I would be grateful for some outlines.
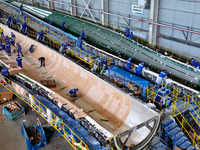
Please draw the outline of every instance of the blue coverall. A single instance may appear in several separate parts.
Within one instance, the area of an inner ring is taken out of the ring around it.
[[[139,63],[139,64],[136,70],[136,75],[139,75],[140,76],[143,68],[144,68],[146,67],[142,64],[144,63]]]
[[[83,40],[86,39],[84,31],[82,31],[81,36],[81,37]]]
[[[126,37],[129,37],[130,30],[127,26],[125,31],[126,33]]]
[[[12,32],[11,34],[11,43],[14,47],[15,45],[15,36]]]
[[[21,26],[20,31],[21,33],[25,33],[26,35],[27,31],[27,24],[26,23],[22,23]]]
[[[133,33],[133,32],[131,32],[130,37],[132,40],[134,36]]]
[[[66,21],[62,22],[62,25],[61,25],[64,30],[65,28]]]
[[[23,57],[21,45],[20,44],[16,45],[18,46],[18,50],[17,51],[19,57],[19,53],[20,53],[22,57]]]
[[[6,46],[5,46],[7,54],[9,55],[7,56],[11,56],[11,44],[9,39],[7,39],[6,42]]]
[[[22,12],[23,4],[21,4],[19,9],[20,11],[20,15],[22,15]]]
[[[199,65],[198,60],[197,62],[194,58],[192,61],[192,62],[195,68],[200,68]]]
[[[13,17],[14,16],[10,15],[8,16],[7,25],[10,27],[12,25]]]
[[[38,41],[41,40],[43,42],[45,42],[44,37],[43,29],[42,31],[41,29],[38,33],[37,39]]]
[[[166,77],[166,80],[168,78],[166,73],[164,72],[166,71],[161,71],[159,75],[159,77],[163,78]]]
[[[23,68],[22,65],[22,59],[19,55],[16,59],[17,62],[19,67]]]
[[[59,50],[59,51],[61,54],[64,49],[66,45],[65,46],[65,42],[64,41],[61,45],[60,49]]]
[[[9,77],[9,73],[8,70],[10,69],[6,68],[3,68],[1,71],[1,72],[4,76]]]
[[[130,70],[131,60],[129,58],[126,62],[126,70],[129,71]]]
[[[34,45],[32,43],[29,49],[29,50],[32,54],[34,51],[34,47],[33,49]]]
[[[69,92],[70,95],[74,97],[77,97],[76,92],[79,90],[77,89],[71,89]]]
[[[82,48],[82,44],[83,42],[80,36],[78,39],[78,48]]]

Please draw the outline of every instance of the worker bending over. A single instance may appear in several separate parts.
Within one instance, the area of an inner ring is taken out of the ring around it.
[[[144,68],[145,68],[144,64],[146,63],[144,62],[141,63],[140,62],[136,70],[136,75],[140,76],[143,69]]]
[[[18,43],[17,42],[17,46],[18,50],[17,51],[18,55],[16,56],[19,56],[19,52],[20,53],[22,57],[23,57],[21,45]]]
[[[29,49],[30,52],[33,53],[35,48],[36,48],[36,46],[32,44],[31,45]]]
[[[77,98],[77,96],[78,88],[74,89],[71,89],[69,92],[71,98]]]
[[[39,59],[38,57],[38,61],[41,61],[41,66],[39,67],[45,67],[45,58],[44,57],[40,57]]]
[[[66,27],[66,22],[68,21],[66,21],[62,22],[62,25],[61,25],[63,29],[66,29],[67,25]]]
[[[19,55],[16,59],[17,62],[19,67],[23,68],[22,65],[22,59]]]
[[[161,84],[163,79],[167,79],[168,77],[167,78],[166,70],[162,71],[161,71],[159,75],[159,77],[157,77],[156,81],[156,85],[157,85]]]
[[[197,61],[193,58],[191,58],[191,62],[194,66],[194,67],[199,69],[200,68],[199,65],[198,61]]]

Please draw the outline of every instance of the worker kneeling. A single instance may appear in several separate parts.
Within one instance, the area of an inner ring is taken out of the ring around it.
[[[78,98],[77,94],[78,90],[77,88],[75,89],[71,89],[69,92],[70,95],[69,96],[74,99],[74,100]]]

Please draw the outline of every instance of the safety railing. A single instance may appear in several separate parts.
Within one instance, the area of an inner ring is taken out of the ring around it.
[[[177,108],[174,108],[174,111],[171,111],[171,116],[175,117],[175,118],[180,126],[181,127],[181,131],[184,132],[192,144],[194,146],[198,149],[200,149],[200,147],[199,143],[197,143],[199,138],[200,138],[196,132],[187,120]],[[178,112],[179,115],[178,115],[173,112]]]
[[[147,101],[153,101],[153,102],[157,107],[161,109],[169,106],[172,102],[177,101],[178,93],[178,89],[173,89],[173,91],[166,91],[170,89],[166,89],[163,93],[163,95],[162,95],[158,93],[157,93],[159,88],[161,92],[161,88],[159,87],[166,88],[166,84],[162,83],[162,84],[154,86],[154,87],[147,89]]]
[[[27,92],[27,91],[23,93],[25,94],[20,93],[19,94],[13,85],[12,86],[12,81],[7,78],[1,77],[0,75],[0,80],[4,82],[0,82],[1,85],[10,91],[36,111],[39,114],[48,122],[59,132],[63,132],[64,133],[63,136],[68,143],[75,149],[76,148],[78,148],[82,150],[89,150],[88,146],[68,127],[64,122],[58,125],[58,122],[62,119],[58,117],[50,110],[37,99]],[[48,118],[47,111],[49,111],[52,117]]]
[[[174,58],[183,62],[190,62],[191,57],[176,51],[161,45],[159,45],[159,44],[137,35],[134,35],[134,40],[143,44],[153,49],[154,49],[163,54],[166,54]],[[86,19],[84,20],[90,21],[97,24],[102,25],[111,29],[117,32],[121,32],[124,33],[125,27],[128,25],[124,24],[121,24],[113,22],[114,23],[105,22],[101,20],[95,19],[95,22],[90,16],[82,15],[78,13],[73,13],[69,11],[65,10],[64,12],[63,10],[58,8],[53,8],[57,11],[60,12],[65,13],[74,17],[77,17],[81,19]],[[48,6],[40,4],[40,7],[46,7],[44,8],[48,9]],[[31,4],[37,6],[38,6],[38,2],[37,4]],[[197,59],[198,62],[200,62],[200,60]],[[20,2],[27,3],[23,1],[22,1]],[[72,5],[71,7],[73,7]]]
[[[187,95],[182,98],[181,98],[174,102],[171,106],[171,111],[172,113],[177,115],[181,112],[183,112],[183,111],[188,109],[190,110],[189,113],[199,127],[200,127],[199,121],[200,117],[200,108],[193,98],[188,93]],[[175,111],[178,110],[180,111]]]

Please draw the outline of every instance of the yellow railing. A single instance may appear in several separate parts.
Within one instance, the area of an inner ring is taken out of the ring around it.
[[[159,52],[163,54],[166,54],[173,57],[174,58],[183,62],[190,62],[191,57],[176,51],[166,47],[154,42],[140,36],[134,35],[134,40],[136,40],[138,42],[142,43],[142,44],[147,46],[153,49],[155,49]],[[96,24],[102,25],[106,27],[110,28],[115,31],[118,32],[123,32],[125,34],[124,30],[124,26],[128,26],[124,24],[119,25],[111,24],[107,22],[102,22],[104,21],[98,20],[96,18]],[[81,17],[81,14],[76,13],[76,14],[69,12],[66,14],[73,16],[81,18],[86,20],[95,23],[91,17],[90,16],[86,16],[84,15]],[[57,8],[55,9],[59,11],[63,11]],[[200,61],[200,60],[196,59],[199,63]]]
[[[165,54],[163,53],[167,53],[167,55],[171,56],[176,59],[185,62],[190,62],[191,57],[176,51],[163,46],[158,44],[159,43],[152,42],[154,41],[149,41],[148,39],[135,35],[134,36],[134,40],[143,44],[153,49],[155,49],[159,52]],[[106,27],[110,28],[115,31],[119,32],[123,32],[124,34],[124,27],[128,25],[122,24],[118,25],[107,23],[109,22],[105,22],[96,19],[96,24],[102,25]],[[93,19],[89,16],[84,16],[86,15],[81,16],[81,14],[68,12],[67,14],[73,16],[78,17],[85,20],[90,21],[95,23]],[[62,12],[64,11],[58,8],[54,8],[57,10]],[[200,60],[196,60],[200,62]],[[66,10],[65,13],[67,12]],[[44,5],[43,6],[44,8]]]
[[[62,123],[62,127],[60,130],[59,127],[57,125],[57,121],[55,120],[59,119],[60,121],[60,118],[55,115],[52,111],[50,111],[52,115],[51,120],[49,123],[59,132],[63,131],[64,133],[63,137],[64,137],[71,146],[75,149],[78,147],[80,149],[85,150],[89,150],[88,146],[68,127],[65,123]],[[48,122],[47,118],[45,116],[48,108],[44,105],[38,100],[34,97],[32,96],[34,103],[31,104],[31,100],[30,99],[27,95],[29,95],[29,94],[26,90],[26,94],[24,95],[17,93],[15,87],[14,87],[11,85],[12,81],[6,78],[5,77],[5,81],[2,77],[0,79],[2,82],[3,80],[6,85],[4,85],[1,81],[0,83],[1,85],[10,91],[14,94],[19,98],[29,105],[31,107],[39,114]],[[66,132],[65,129],[67,129],[71,132],[70,133]],[[79,143],[75,140],[78,139]],[[13,88],[14,90],[14,91],[12,90]]]
[[[193,98],[188,94],[187,95],[182,98],[181,98],[174,102],[171,106],[171,111],[172,113],[177,115],[177,114],[181,111],[185,110],[189,108],[190,110],[189,112],[192,117],[198,126],[200,127],[199,121],[198,121],[200,118],[200,114],[199,116],[200,110],[200,108]],[[181,106],[180,103],[177,107],[177,103],[180,101],[182,101],[182,102]],[[196,116],[195,116],[190,112],[193,110]],[[194,107],[195,105],[197,109],[198,108],[196,111]],[[179,112],[177,112],[175,111],[178,110],[179,110]],[[173,115],[172,117],[174,117]]]
[[[147,89],[147,101],[153,101],[153,103],[161,109],[163,108],[163,106],[164,105],[165,105],[164,107],[168,107],[167,106],[167,104],[170,102],[168,101],[174,102],[172,101],[177,101],[178,89],[173,89],[173,91],[168,94],[167,94],[164,96],[159,95],[156,93],[154,93],[158,91],[157,90],[160,86],[164,88],[165,87],[167,86],[163,83],[162,84],[154,86],[154,87]],[[156,101],[156,99],[157,95],[160,100],[160,102],[158,101]],[[167,99],[171,98],[170,99],[170,100]]]
[[[192,145],[198,148],[199,149],[200,149],[200,145],[196,143],[198,142],[198,140],[200,137],[192,127],[181,113],[177,108],[173,108],[176,110],[172,111],[171,112],[171,116],[175,117],[181,128],[181,131],[183,131],[189,139],[191,141]],[[179,116],[178,116],[173,112],[178,112],[179,114]],[[187,130],[186,128],[187,126]]]

